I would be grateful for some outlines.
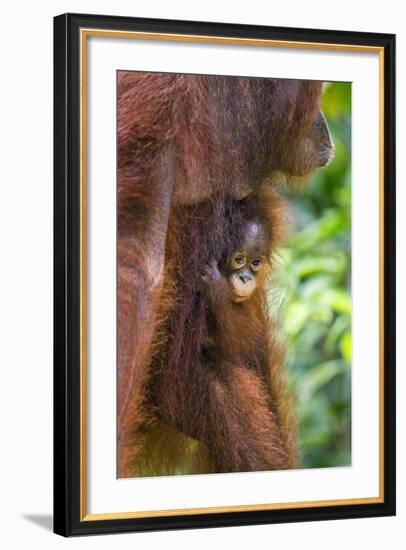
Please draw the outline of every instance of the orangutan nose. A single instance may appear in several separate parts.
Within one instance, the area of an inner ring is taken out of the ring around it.
[[[327,122],[322,112],[319,112],[313,127],[313,137],[317,146],[317,152],[315,160],[315,167],[321,167],[326,166],[334,157],[336,151],[332,142]]]
[[[251,276],[247,274],[240,274],[239,277],[240,280],[245,284],[250,281],[252,280],[252,276]]]

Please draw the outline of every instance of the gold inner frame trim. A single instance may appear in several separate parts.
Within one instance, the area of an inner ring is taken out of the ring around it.
[[[80,35],[80,263],[80,445],[80,521],[93,521],[195,515],[235,512],[298,509],[352,505],[378,504],[384,502],[384,256],[383,252],[384,240],[384,47],[344,44],[322,43],[196,35],[187,35],[172,33],[160,33],[80,28]],[[241,505],[142,511],[87,514],[87,349],[87,41],[87,37],[97,37],[221,44],[230,45],[271,47],[363,53],[377,53],[379,57],[379,497],[374,497],[263,504]]]
[[[98,37],[152,40],[203,43],[213,43],[229,45],[259,46],[270,47],[278,47],[308,49],[315,49],[333,51],[366,52],[373,53],[380,53],[383,48],[375,46],[370,46],[347,44],[319,43],[311,42],[273,40],[263,39],[239,38],[217,36],[197,35],[188,35],[173,33],[160,33],[148,32],[126,31],[120,31],[100,29],[91,29],[81,28],[80,33],[85,39],[89,36]]]

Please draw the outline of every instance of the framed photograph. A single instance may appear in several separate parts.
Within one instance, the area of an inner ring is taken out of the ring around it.
[[[54,331],[54,531],[63,536],[395,515],[395,35],[68,14],[54,19],[54,239],[55,292]]]

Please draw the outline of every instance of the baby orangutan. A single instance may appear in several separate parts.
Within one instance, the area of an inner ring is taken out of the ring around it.
[[[269,192],[264,195],[253,195],[241,200],[230,200],[225,209],[219,213],[223,225],[219,225],[219,238],[210,238],[202,248],[201,256],[182,253],[182,262],[172,268],[189,299],[176,301],[173,316],[166,321],[165,332],[168,336],[165,355],[157,357],[149,393],[158,423],[198,441],[208,461],[204,470],[200,462],[190,473],[254,471],[292,468],[296,466],[296,442],[295,419],[291,416],[294,410],[284,381],[283,352],[275,336],[277,332],[268,311],[268,275],[271,268],[271,255],[278,241],[278,199]],[[190,236],[204,234],[198,226],[202,217],[197,217],[194,210],[184,208],[184,218],[197,226],[193,231],[182,231],[182,245],[193,247]],[[189,286],[187,274],[200,268],[201,274],[197,287]],[[175,438],[171,435],[172,447]]]
[[[219,261],[211,260],[202,277],[202,293],[207,299],[207,332],[201,355],[201,366],[209,372],[208,402],[214,403],[217,399],[227,403],[228,419],[214,417],[211,421],[222,422],[221,430],[210,427],[210,418],[202,423],[203,430],[190,434],[206,444],[214,464],[214,471],[241,471],[291,468],[296,465],[294,439],[295,435],[294,420],[286,416],[286,410],[279,399],[282,394],[282,403],[290,402],[285,383],[281,375],[280,348],[272,337],[273,324],[268,314],[268,277],[271,266],[271,253],[275,238],[266,210],[262,210],[257,199],[249,198],[242,201],[234,201],[230,212],[227,245]],[[222,448],[228,450],[222,454],[217,451]],[[235,447],[230,450],[231,437]]]
[[[207,359],[217,362],[220,356],[258,370],[268,379],[267,369],[264,364],[267,338],[268,323],[266,317],[266,291],[268,275],[270,270],[269,247],[271,236],[270,227],[266,228],[266,223],[256,214],[252,215],[252,200],[243,200],[239,209],[232,211],[229,235],[226,249],[219,261],[212,260],[202,277],[203,291],[208,301],[207,334],[207,342],[203,350]]]

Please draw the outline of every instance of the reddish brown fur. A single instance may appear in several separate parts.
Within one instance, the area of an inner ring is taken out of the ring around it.
[[[200,441],[206,461],[198,462],[197,471],[235,471],[293,467],[296,463],[295,424],[283,372],[283,353],[267,309],[264,288],[240,310],[223,310],[223,319],[217,333],[222,349],[220,362],[210,365],[201,354],[208,332],[208,304],[200,289],[203,268],[214,258],[219,259],[238,220],[238,202],[250,195],[271,228],[270,255],[276,241],[279,227],[283,227],[283,209],[272,188],[272,178],[275,171],[298,177],[308,173],[317,165],[309,152],[309,133],[319,109],[320,83],[247,78],[156,74],[122,72],[118,81],[118,333],[118,472],[120,477],[139,475],[136,458],[147,460],[145,451],[156,437],[156,425],[167,426]],[[174,437],[168,440],[167,456],[177,456]]]
[[[208,450],[213,470],[219,472],[290,468],[296,463],[296,453],[291,441],[295,431],[295,421],[286,426],[287,417],[283,410],[286,400],[278,401],[278,395],[287,394],[280,375],[281,347],[272,342],[270,329],[272,325],[267,306],[267,286],[260,286],[247,302],[238,304],[231,302],[226,281],[222,279],[216,287],[216,295],[208,296],[200,281],[206,263],[213,257],[219,262],[227,249],[233,250],[241,238],[245,220],[256,219],[267,228],[267,250],[273,250],[279,236],[278,219],[281,212],[281,200],[269,190],[263,190],[255,195],[242,200],[224,200],[224,211],[210,203],[197,207],[183,207],[173,212],[177,223],[170,223],[169,253],[174,263],[167,278],[172,286],[174,281],[179,296],[164,327],[168,338],[165,345],[160,338],[160,352],[152,364],[152,378],[149,386],[151,399],[160,421],[203,443]],[[213,227],[206,227],[208,219]],[[187,241],[181,235],[188,235]],[[211,342],[208,350],[206,343]]]

